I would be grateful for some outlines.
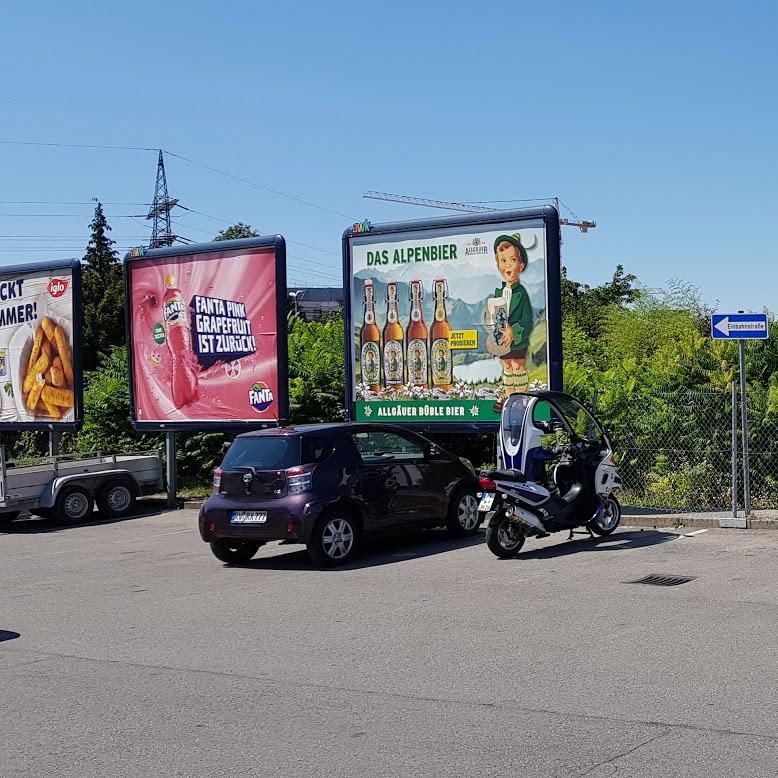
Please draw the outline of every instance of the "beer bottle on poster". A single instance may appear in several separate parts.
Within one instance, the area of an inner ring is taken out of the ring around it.
[[[445,279],[435,279],[433,286],[434,296],[434,319],[430,332],[430,356],[432,381],[433,387],[445,392],[449,391],[453,385],[453,375],[452,358],[449,341],[449,335],[452,329],[448,322],[446,308],[447,288]]]
[[[407,382],[409,386],[417,386],[423,388],[429,388],[428,367],[428,329],[424,321],[422,304],[423,298],[423,288],[421,280],[411,280],[410,285],[409,297],[411,305],[409,324],[407,330],[407,347],[406,358]]]
[[[365,280],[363,288],[364,316],[360,339],[360,365],[362,382],[369,386],[369,390],[377,394],[380,390],[380,351],[381,331],[376,323],[375,302],[375,289],[373,280]]]
[[[166,340],[171,356],[171,384],[173,405],[179,409],[198,400],[199,396],[199,380],[196,368],[196,360],[193,353],[189,316],[189,310],[173,274],[167,274],[164,279],[163,314]]]
[[[397,289],[396,281],[388,281],[386,295],[387,308],[386,321],[383,331],[383,363],[384,383],[386,387],[397,390],[402,389],[404,378],[404,347],[403,329],[399,321]]]

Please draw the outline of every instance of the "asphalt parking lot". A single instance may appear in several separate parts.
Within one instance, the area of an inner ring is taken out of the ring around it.
[[[369,548],[355,565],[329,571],[314,570],[300,547],[274,544],[243,568],[226,568],[213,557],[197,535],[195,510],[180,510],[110,523],[58,529],[42,521],[13,523],[0,537],[0,660],[2,680],[0,776],[596,776],[778,776],[778,532],[713,530],[685,538],[674,530],[622,530],[595,545],[583,535],[568,543],[564,534],[529,543],[515,560],[497,560],[479,538],[457,542],[436,531],[395,538]],[[625,583],[654,572],[696,576],[694,581],[672,588]]]

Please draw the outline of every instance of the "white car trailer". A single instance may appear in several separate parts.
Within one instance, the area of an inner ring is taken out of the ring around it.
[[[17,463],[6,460],[4,448],[0,447],[0,521],[15,519],[23,509],[65,523],[77,523],[89,520],[96,504],[102,518],[117,518],[126,514],[133,508],[136,497],[161,491],[163,487],[161,451],[138,454],[69,456],[46,457]]]

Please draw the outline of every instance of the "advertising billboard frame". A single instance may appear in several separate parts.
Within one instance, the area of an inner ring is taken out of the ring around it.
[[[37,431],[60,432],[77,431],[83,426],[83,365],[82,361],[83,345],[82,312],[82,266],[80,260],[72,258],[6,266],[0,268],[0,276],[15,275],[24,275],[69,270],[71,275],[72,313],[71,325],[72,333],[73,398],[73,413],[74,417],[72,421],[12,422],[0,422],[0,432],[27,431]]]
[[[152,249],[143,249],[142,253],[133,251],[127,253],[124,258],[125,308],[125,329],[128,347],[130,406],[130,418],[133,428],[139,431],[248,431],[267,428],[286,426],[289,422],[288,378],[287,299],[286,258],[286,246],[283,236],[276,234],[265,236]],[[178,257],[212,253],[223,253],[259,249],[274,249],[274,264],[276,291],[276,347],[278,376],[277,419],[273,421],[259,420],[255,421],[245,420],[173,421],[139,420],[136,416],[134,375],[135,357],[133,352],[132,305],[132,268],[137,261],[174,259]]]
[[[549,389],[561,391],[563,382],[562,361],[561,299],[561,245],[560,222],[558,211],[551,204],[528,208],[471,213],[461,215],[374,224],[369,222],[355,224],[344,231],[342,238],[345,369],[345,399],[346,421],[356,420],[356,402],[354,396],[354,317],[356,313],[352,305],[353,264],[352,257],[352,240],[368,237],[390,237],[432,230],[443,230],[447,228],[482,227],[509,222],[543,221],[546,245],[546,277]],[[369,423],[399,425],[418,432],[495,432],[499,427],[499,421],[425,421],[415,422],[388,418],[384,421],[373,421]]]

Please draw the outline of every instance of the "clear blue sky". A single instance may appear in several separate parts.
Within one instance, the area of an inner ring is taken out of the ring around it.
[[[572,277],[593,283],[607,279],[618,262],[649,287],[662,287],[672,277],[697,283],[706,301],[727,309],[776,309],[778,110],[775,102],[777,6],[767,2],[420,3],[204,3],[58,3],[47,1],[5,8],[0,41],[3,105],[0,139],[161,147],[339,212],[343,217],[238,182],[171,157],[166,161],[171,194],[193,209],[230,221],[242,221],[326,251],[291,244],[291,282],[340,282],[340,234],[353,219],[380,221],[445,214],[361,199],[371,189],[449,200],[471,201],[558,196],[584,218],[596,218],[599,227],[586,235],[568,229],[562,255]],[[127,203],[147,203],[153,195],[156,153],[0,145],[1,200]],[[0,203],[0,264],[82,254],[92,207],[85,205]],[[141,205],[105,206],[120,249],[143,242],[147,229],[141,222],[120,216],[144,213]],[[179,233],[192,239],[210,239],[224,224],[190,212],[180,217]],[[73,217],[7,215],[47,213]]]

